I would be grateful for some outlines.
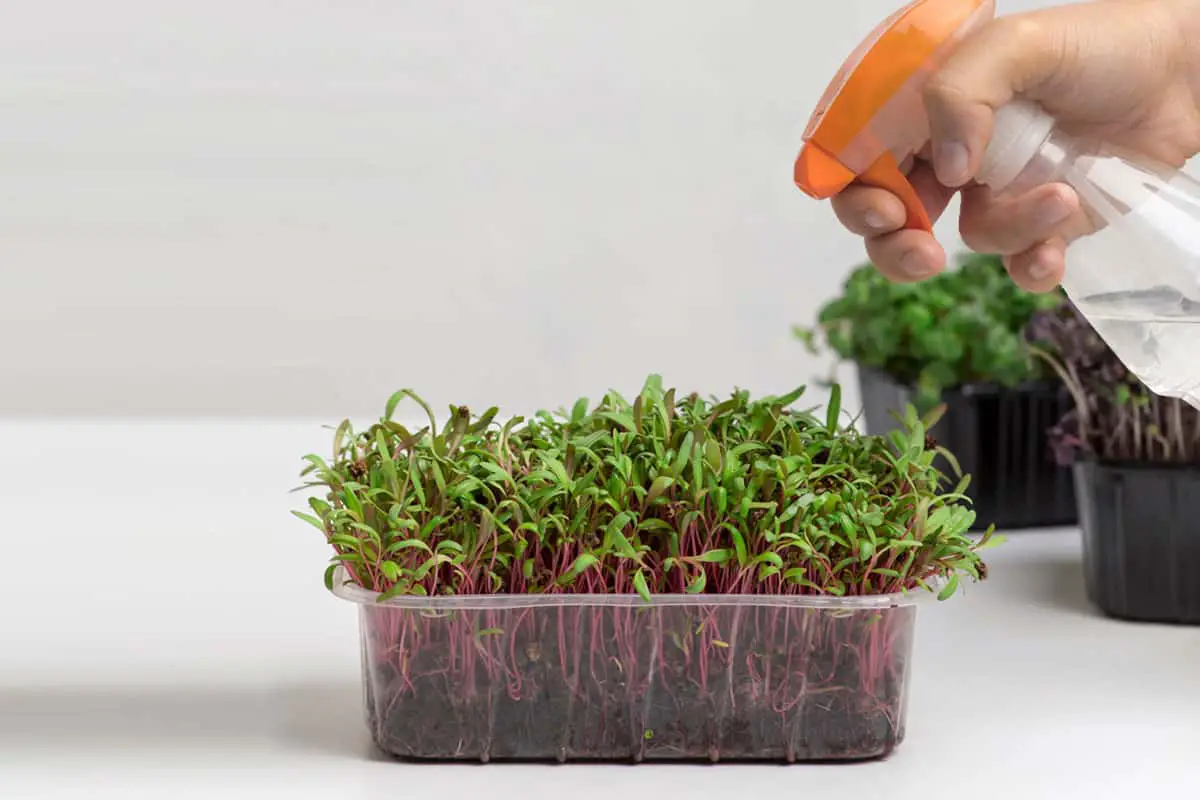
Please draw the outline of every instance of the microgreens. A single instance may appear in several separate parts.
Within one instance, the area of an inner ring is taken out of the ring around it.
[[[632,402],[611,391],[594,408],[583,398],[568,410],[499,422],[495,407],[478,416],[455,405],[441,427],[426,402],[407,389],[390,397],[382,419],[357,434],[347,420],[336,428],[332,461],[310,454],[303,474],[324,493],[310,498],[311,514],[295,512],[325,534],[336,553],[325,577],[330,588],[341,565],[352,581],[382,596],[515,593],[684,593],[870,595],[940,585],[943,599],[953,593],[961,575],[979,579],[987,573],[977,550],[990,543],[966,538],[975,514],[962,503],[965,476],[951,492],[942,492],[944,476],[932,465],[936,454],[924,434],[941,409],[921,417],[909,407],[903,428],[885,437],[866,436],[840,423],[840,393],[836,385],[824,416],[791,408],[805,390],[753,400],[742,390],[720,401],[668,390],[652,375]],[[398,405],[406,399],[420,405],[429,424],[413,431],[393,419]]]
[[[1051,430],[1051,441],[1058,463],[1069,464],[1083,453],[1107,461],[1128,461],[1158,463],[1200,463],[1200,413],[1183,400],[1158,396],[1149,390],[1125,365],[1072,303],[1066,302],[1059,308],[1037,314],[1026,331],[1036,353],[1056,370],[1073,396],[1076,406]]]
[[[1046,377],[1049,371],[1031,356],[1022,337],[1022,330],[1035,312],[1059,305],[1061,293],[1033,294],[1018,288],[1009,278],[1000,259],[992,255],[962,255],[958,266],[920,283],[901,284],[889,281],[871,263],[855,268],[844,284],[842,295],[821,307],[815,327],[793,329],[813,354],[819,352],[818,339],[821,335],[837,357],[884,371],[897,382],[915,389],[914,401],[919,411],[935,406],[945,390],[972,383],[992,383],[1007,387]]]

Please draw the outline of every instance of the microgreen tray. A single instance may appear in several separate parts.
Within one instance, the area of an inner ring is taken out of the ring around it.
[[[378,748],[402,759],[493,761],[760,761],[793,762],[872,759],[887,756],[904,738],[910,660],[919,593],[844,598],[758,595],[656,595],[648,602],[637,596],[568,594],[389,598],[379,603],[377,594],[337,580],[334,593],[359,605],[366,720]]]

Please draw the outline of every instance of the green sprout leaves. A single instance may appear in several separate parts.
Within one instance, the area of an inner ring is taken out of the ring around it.
[[[1034,353],[1058,374],[1074,400],[1074,408],[1050,430],[1050,443],[1060,464],[1069,464],[1081,456],[1120,462],[1195,464],[1200,458],[1200,412],[1184,400],[1156,395],[1131,372],[1073,303],[1068,302],[1055,309],[1037,314],[1031,322],[1028,334]]]
[[[335,553],[325,578],[330,587],[340,566],[351,581],[386,596],[521,593],[627,593],[647,598],[664,593],[815,594],[850,596],[899,592],[938,582],[948,597],[960,576],[979,578],[985,573],[976,544],[965,536],[975,517],[959,491],[945,493],[924,433],[937,412],[920,417],[909,408],[905,429],[877,438],[842,425],[838,386],[822,417],[791,407],[804,390],[755,400],[740,390],[723,399],[679,396],[652,375],[631,403],[612,391],[594,406],[581,399],[568,411],[497,422],[494,408],[475,418],[465,407],[453,407],[441,427],[427,404],[409,390],[392,395],[380,420],[357,434],[346,421],[337,427],[332,461],[309,455],[303,474],[316,493],[296,516],[322,532]],[[392,420],[398,405],[408,399],[420,406],[429,424],[412,431]]]
[[[1061,304],[1063,293],[1035,294],[1024,291],[1011,282],[998,256],[970,254],[961,258],[958,266],[921,283],[893,284],[868,263],[854,270],[845,283],[842,295],[821,307],[815,327],[793,329],[796,336],[812,352],[817,354],[821,337],[837,357],[885,372],[900,383],[915,389],[915,401],[922,410],[936,403],[947,389],[974,383],[992,383],[1008,387],[1052,375],[1043,363],[1031,356],[1022,333],[1033,314]]]

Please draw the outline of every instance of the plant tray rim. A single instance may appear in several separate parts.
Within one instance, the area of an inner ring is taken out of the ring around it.
[[[1022,381],[1012,386],[1006,386],[993,381],[981,381],[964,383],[944,388],[943,394],[948,395],[956,394],[966,397],[991,396],[1012,393],[1026,393],[1055,394],[1066,389],[1059,382],[1046,378]],[[901,381],[883,368],[856,361],[855,364],[857,368],[874,374],[906,390],[914,391],[916,386]]]
[[[1129,460],[1119,460],[1101,459],[1089,454],[1082,454],[1072,463],[1072,467],[1079,468],[1090,466],[1111,471],[1154,473],[1168,473],[1178,475],[1195,474],[1200,475],[1200,463],[1190,463],[1152,462]]]
[[[726,594],[690,594],[676,593],[652,595],[650,602],[635,594],[591,594],[587,593],[456,595],[430,597],[417,595],[396,596],[380,601],[381,594],[351,583],[344,567],[339,567],[334,576],[332,593],[339,598],[364,606],[433,612],[541,608],[589,607],[598,608],[647,608],[725,606],[786,608],[843,611],[880,610],[913,606],[934,600],[939,589],[946,584],[944,579],[926,581],[928,589],[919,587],[905,592],[839,597],[828,595]]]

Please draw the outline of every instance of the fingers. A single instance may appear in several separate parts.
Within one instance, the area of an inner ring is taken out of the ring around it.
[[[946,261],[944,249],[926,232],[902,230],[906,219],[906,210],[902,202],[887,190],[856,184],[833,198],[832,204],[839,221],[850,231],[865,238],[869,259],[889,279],[900,282],[908,282],[930,277],[943,269]],[[938,219],[944,212],[955,191],[938,183],[930,164],[916,160],[908,171],[908,177],[932,220]]]
[[[933,276],[944,268],[946,259],[943,249],[928,232],[902,229],[907,215],[903,203],[891,193],[879,188],[864,186],[854,186],[841,193],[834,201],[835,212],[844,226],[851,231],[865,238],[868,257],[878,270],[889,279],[898,282],[913,282]],[[945,202],[937,212],[944,210]]]
[[[926,161],[917,160],[907,176],[909,181],[925,208],[931,222],[936,222],[942,215],[956,193],[956,189],[943,185],[937,178],[932,165]]]
[[[867,256],[879,271],[892,281],[903,283],[919,281],[931,277],[944,269],[946,264],[946,254],[940,244],[927,232],[916,230],[900,230],[886,235],[866,239]]]
[[[1010,101],[1013,97],[1051,78],[1062,59],[1063,43],[1059,26],[1043,24],[1044,15],[1036,12],[1000,18],[966,39],[927,84],[925,95],[936,175],[945,186],[963,187],[977,172],[992,129],[994,110]]]
[[[884,190],[856,183],[833,198],[832,203],[836,215],[845,227],[858,235],[873,236],[898,230],[904,224],[906,216],[904,205],[892,194]],[[936,221],[944,212],[955,192],[940,184],[928,163],[909,158],[904,169],[931,221]]]
[[[963,192],[960,216],[960,233],[965,244],[974,251],[995,253],[1004,257],[1015,282],[1030,291],[1045,292],[1057,287],[1063,275],[1064,251],[1068,243],[1093,230],[1092,223],[1083,210],[1077,195],[1071,188],[1062,184],[1046,184],[1016,198],[995,198],[987,187],[973,187]]]
[[[1036,188],[1025,194],[1013,198],[995,197],[987,187],[973,187],[962,192],[960,215],[960,232],[965,244],[972,250],[1007,255],[1022,252],[1053,236],[1060,236],[1069,242],[1089,231],[1090,225],[1075,191],[1064,184],[1050,183]]]
[[[1006,269],[1015,283],[1028,291],[1041,293],[1053,290],[1061,283],[1065,270],[1065,250],[1068,242],[1061,237],[1053,237],[1020,253],[1003,258]]]
[[[841,224],[854,234],[869,238],[892,232],[903,226],[906,218],[906,212],[903,204],[896,196],[885,190],[866,186],[852,186],[835,197],[832,202],[835,213]]]

